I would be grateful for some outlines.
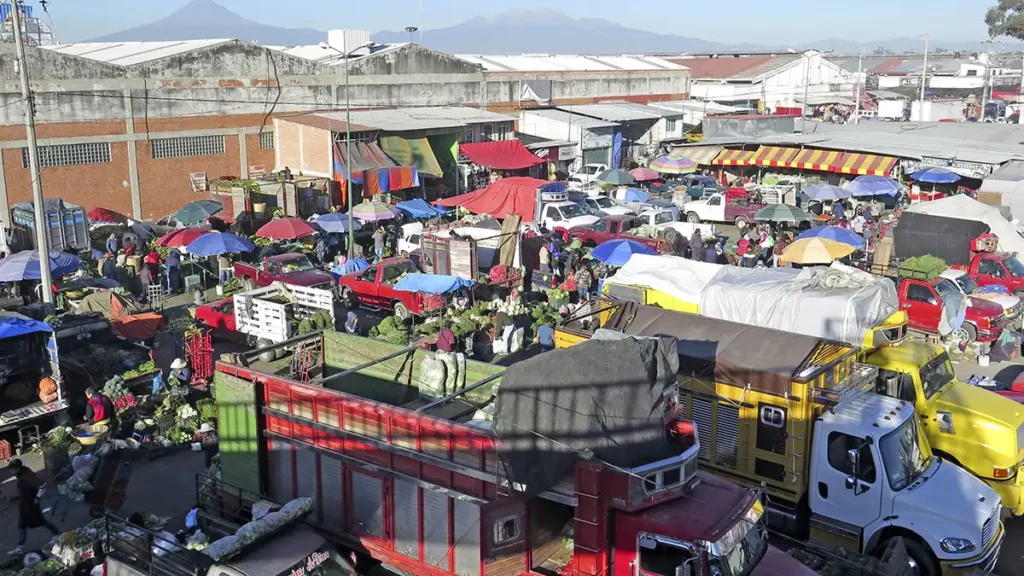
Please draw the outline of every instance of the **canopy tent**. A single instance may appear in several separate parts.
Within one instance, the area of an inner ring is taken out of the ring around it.
[[[904,210],[905,213],[925,214],[979,222],[987,225],[992,233],[997,236],[1000,251],[1024,253],[1024,239],[1018,233],[1014,225],[1003,217],[998,208],[987,205],[962,194],[958,194],[946,198],[912,205]]]
[[[745,166],[752,165],[751,161],[755,152],[742,150],[723,150],[711,163],[715,165],[728,166]]]
[[[402,202],[398,202],[395,206],[399,211],[413,218],[431,218],[445,215],[448,211],[446,209],[431,205],[421,198],[411,200]]]
[[[798,154],[799,150],[795,148],[768,146],[761,146],[755,153],[753,157],[750,161],[752,165],[772,167],[788,167],[791,162]]]
[[[488,214],[497,218],[503,218],[508,214],[518,214],[524,223],[533,222],[536,194],[539,187],[545,185],[547,181],[526,177],[511,177],[498,180],[488,187],[468,193],[434,202],[439,206],[453,207],[458,206],[476,214]]]
[[[40,280],[41,276],[39,254],[38,250],[24,250],[0,261],[0,281]],[[48,262],[51,273],[54,277],[64,276],[77,270],[81,264],[81,259],[73,255],[57,251],[49,251],[48,256]]]
[[[45,322],[37,321],[17,313],[4,311],[0,313],[0,340],[11,338],[33,333],[42,332],[52,332],[51,326]]]
[[[459,149],[462,154],[468,157],[470,161],[477,165],[500,170],[515,170],[524,169],[544,162],[544,160],[536,156],[523,146],[522,142],[517,139],[510,140],[460,144]]]
[[[398,164],[404,166],[413,166],[417,168],[419,173],[425,175],[439,177],[443,176],[443,171],[427,139],[423,138],[406,138],[399,136],[384,136],[380,138],[382,150]]]
[[[893,157],[861,153],[848,153],[843,158],[841,163],[835,171],[844,174],[888,176],[897,163],[897,159]]]
[[[400,278],[394,287],[395,291],[418,292],[430,294],[444,294],[471,287],[475,284],[473,281],[454,276],[433,274],[411,273]]]
[[[788,167],[792,168],[819,171],[835,171],[843,157],[843,153],[838,151],[820,150],[813,150],[803,149],[789,161]]]
[[[668,155],[670,159],[686,158],[699,165],[710,165],[722,151],[722,146],[695,146],[691,147],[676,147],[671,149]]]
[[[716,264],[708,263],[667,255],[654,256],[635,253],[615,274],[606,279],[606,283],[645,287],[661,292],[684,302],[699,302],[701,292],[723,266]]]
[[[393,160],[386,155],[375,142],[351,142],[351,178],[354,183],[362,184],[364,198],[387,192],[420,186],[419,174],[416,167],[408,166],[397,166]],[[349,153],[348,146],[343,143],[337,143],[334,150],[334,166],[335,178],[342,186],[346,186],[349,170],[346,160]]]

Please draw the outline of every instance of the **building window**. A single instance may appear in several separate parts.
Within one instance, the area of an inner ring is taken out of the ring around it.
[[[507,542],[514,541],[519,538],[521,531],[518,517],[506,517],[494,523],[493,530],[494,544],[501,544]]]
[[[225,136],[198,136],[196,137],[189,137],[158,139],[152,140],[152,157],[156,159],[225,154]]]
[[[674,119],[666,119],[666,132],[672,133],[676,131],[677,125],[677,121]]]
[[[79,144],[38,146],[38,153],[40,168],[105,163],[111,163],[111,149],[109,143],[85,143]],[[22,160],[23,168],[29,168],[29,156],[27,148],[22,148]]]
[[[259,141],[260,149],[265,150],[275,150],[275,136],[274,132],[261,132],[259,135]]]
[[[967,76],[977,76],[979,72],[975,69],[969,69],[965,72]]]

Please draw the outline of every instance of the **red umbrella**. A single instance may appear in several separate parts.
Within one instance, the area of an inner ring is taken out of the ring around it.
[[[315,229],[302,219],[290,217],[285,217],[272,220],[263,226],[256,232],[256,236],[280,240],[291,240],[307,236],[316,233]]]
[[[122,224],[127,222],[127,217],[120,213],[104,208],[98,208],[91,209],[87,214],[90,222],[106,222],[118,224]]]
[[[175,230],[165,235],[156,241],[155,245],[159,247],[185,247],[196,239],[210,232],[211,231],[198,228],[185,228]]]
[[[661,179],[661,174],[656,171],[646,167],[639,167],[629,172],[629,174],[633,176],[636,181],[646,181]]]

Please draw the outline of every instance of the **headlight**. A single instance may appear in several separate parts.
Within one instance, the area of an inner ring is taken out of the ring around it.
[[[976,548],[970,540],[958,538],[947,538],[940,541],[940,543],[943,550],[948,553],[967,553],[972,551]]]

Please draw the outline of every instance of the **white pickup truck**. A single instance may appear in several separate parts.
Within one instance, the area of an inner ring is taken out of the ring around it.
[[[631,208],[620,205],[607,196],[589,195],[579,200],[589,208],[591,212],[599,216],[618,215],[631,215],[636,213]]]
[[[767,205],[759,203],[752,203],[745,199],[727,202],[726,197],[718,192],[705,199],[685,203],[681,208],[687,222],[698,223],[704,221],[731,223],[742,229],[754,221],[755,214]]]
[[[598,175],[608,169],[608,165],[597,163],[590,163],[584,165],[578,170],[568,177],[572,180],[577,181],[584,185],[590,182],[595,181]]]
[[[669,209],[649,209],[641,212],[638,216],[642,221],[645,229],[654,229],[660,238],[672,241],[674,233],[680,235],[684,238],[689,239],[695,230],[700,230],[702,238],[712,238],[716,233],[716,225],[709,223],[701,223],[681,222],[676,220],[673,211]]]
[[[334,292],[329,289],[321,289],[276,282],[269,286],[235,294],[233,298],[236,330],[255,340],[256,347],[260,348],[285,341],[293,336],[297,325],[303,319],[311,319],[320,312],[326,312],[330,318],[327,328],[333,329],[335,321],[334,312]],[[261,354],[261,360],[274,361],[282,350]]]
[[[541,199],[542,205],[539,220],[542,226],[549,230],[557,228],[563,228],[568,230],[590,226],[600,218],[589,213],[581,205],[568,199],[568,195],[564,193],[543,192]]]

